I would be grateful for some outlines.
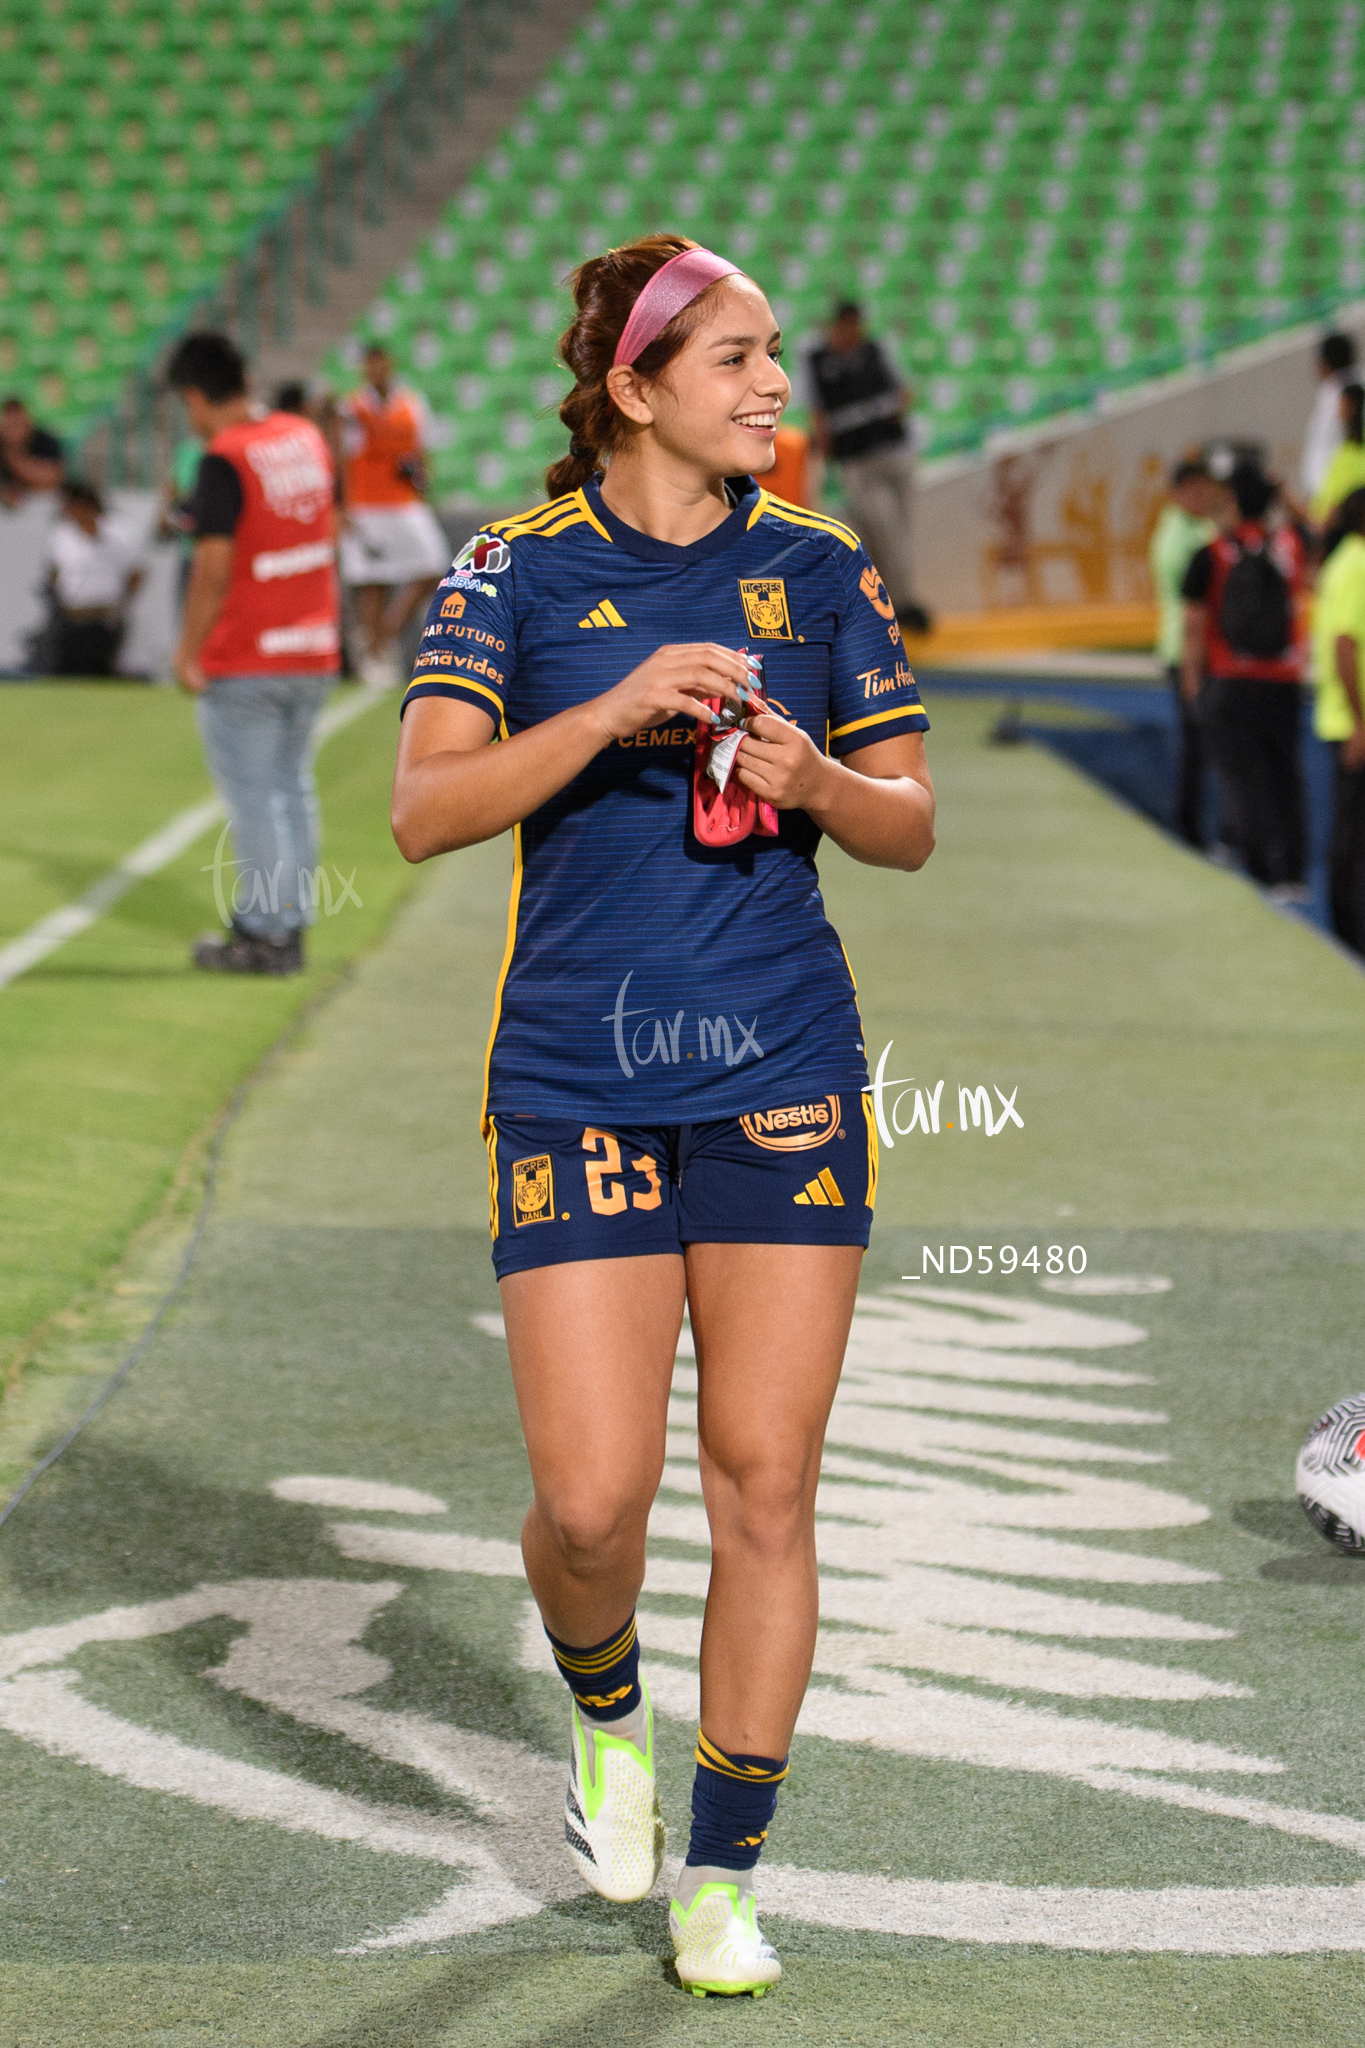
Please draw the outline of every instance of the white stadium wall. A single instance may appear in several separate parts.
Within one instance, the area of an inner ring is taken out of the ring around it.
[[[936,611],[959,613],[1003,607],[1140,601],[1151,597],[1146,558],[1147,539],[1170,466],[1183,455],[1219,439],[1261,443],[1275,472],[1295,484],[1304,431],[1317,387],[1316,352],[1321,330],[1307,326],[1229,354],[1207,369],[1187,372],[1114,396],[1087,413],[1061,417],[994,437],[982,454],[922,464],[916,517],[917,575],[924,600]],[[1339,323],[1359,338],[1365,323],[1365,304],[1347,308]]]

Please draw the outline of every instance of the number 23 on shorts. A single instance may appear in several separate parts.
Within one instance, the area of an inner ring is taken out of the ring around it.
[[[590,1155],[584,1162],[591,1210],[598,1215],[618,1215],[627,1209],[627,1196],[619,1142],[612,1134],[589,1126],[583,1133],[582,1144],[584,1152]],[[658,1208],[663,1199],[657,1162],[647,1153],[630,1161],[630,1169],[644,1176],[647,1184],[646,1190],[633,1190],[630,1196],[630,1207],[646,1211]]]

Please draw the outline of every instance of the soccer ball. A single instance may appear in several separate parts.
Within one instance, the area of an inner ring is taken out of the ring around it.
[[[1339,1402],[1314,1424],[1300,1449],[1296,1467],[1296,1485],[1301,1505],[1319,1532],[1344,1553],[1365,1557],[1365,1392]]]

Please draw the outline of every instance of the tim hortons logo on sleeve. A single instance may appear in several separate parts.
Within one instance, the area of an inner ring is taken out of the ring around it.
[[[784,579],[739,579],[739,591],[750,633],[756,638],[792,639],[792,633]]]
[[[517,1226],[553,1219],[554,1209],[552,1164],[549,1154],[514,1161],[512,1169],[514,1221]]]
[[[838,1131],[841,1112],[840,1097],[831,1094],[819,1101],[748,1114],[739,1119],[742,1130],[751,1141],[764,1148],[782,1151],[799,1151],[822,1145]]]

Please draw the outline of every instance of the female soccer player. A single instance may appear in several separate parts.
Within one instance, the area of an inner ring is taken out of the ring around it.
[[[781,1971],[755,1920],[753,1879],[811,1666],[818,1618],[814,1504],[825,1427],[841,1367],[876,1188],[876,1152],[859,1015],[846,958],[823,912],[814,857],[822,833],[866,864],[916,870],[933,849],[933,795],[921,737],[927,725],[884,585],[849,529],[761,490],[789,388],[767,299],[735,266],[676,235],[656,235],[583,263],[572,280],[578,315],[559,344],[576,386],[561,408],[572,448],[546,477],[551,501],[475,537],[435,594],[405,711],[392,810],[398,846],[413,862],[514,830],[509,943],[497,992],[485,1097],[494,1257],[535,1492],[522,1537],[528,1578],[573,1702],[565,1836],[586,1882],[612,1900],[644,1897],[662,1866],[652,1710],[639,1676],[635,1605],[645,1577],[645,1528],[664,1467],[669,1392],[684,1306],[689,1310],[699,1378],[700,1483],[713,1543],[701,1647],[701,1710],[691,1840],[669,1913],[681,1981],[696,1992],[762,1992]],[[748,717],[719,826],[717,781],[693,770],[717,717],[747,699],[744,651],[764,656],[768,709]]]

